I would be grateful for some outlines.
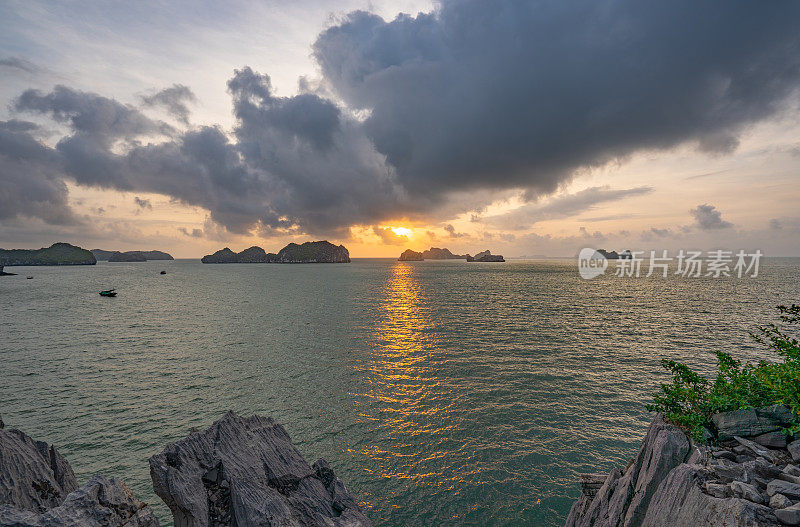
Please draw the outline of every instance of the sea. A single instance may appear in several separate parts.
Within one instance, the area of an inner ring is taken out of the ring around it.
[[[616,276],[610,272],[588,281],[579,275],[576,260],[510,260],[504,263],[468,263],[462,260],[403,262],[387,259],[354,259],[351,264],[309,265],[246,264],[204,265],[197,260],[101,263],[94,266],[5,268],[19,275],[0,277],[0,414],[7,425],[54,444],[70,462],[81,484],[96,473],[122,477],[140,499],[154,506],[162,525],[172,525],[170,511],[152,490],[147,459],[195,428],[204,429],[228,410],[270,416],[283,425],[309,463],[325,457],[376,526],[476,525],[485,526],[561,526],[579,492],[578,475],[623,466],[634,456],[651,418],[644,405],[667,377],[659,360],[674,358],[710,374],[715,366],[715,350],[727,351],[744,360],[776,359],[748,335],[759,325],[776,321],[776,305],[800,301],[800,259],[764,258],[757,277]],[[100,297],[99,290],[116,288],[117,298]]]

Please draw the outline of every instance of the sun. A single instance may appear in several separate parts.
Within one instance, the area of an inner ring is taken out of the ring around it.
[[[412,230],[407,228],[401,227],[392,227],[391,229],[396,235],[400,236],[404,236],[408,237],[412,232]]]

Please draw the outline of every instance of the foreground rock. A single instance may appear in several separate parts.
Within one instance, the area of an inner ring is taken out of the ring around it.
[[[206,255],[200,260],[204,263],[330,263],[350,263],[349,251],[342,245],[337,246],[327,241],[314,241],[301,244],[290,243],[277,253],[267,253],[262,248],[255,246],[249,248],[237,254],[227,247],[211,255]]]
[[[155,491],[172,510],[175,527],[204,527],[212,525],[265,526],[371,526],[370,522],[360,510],[356,501],[323,459],[310,466],[292,444],[287,432],[272,419],[256,416],[245,418],[230,412],[202,433],[194,432],[185,439],[169,445],[163,451],[150,459],[151,475]]]
[[[732,439],[722,439],[713,447],[694,444],[679,428],[665,422],[659,416],[652,422],[636,457],[624,470],[614,469],[597,490],[597,475],[587,475],[581,480],[582,495],[573,506],[566,523],[568,527],[597,527],[750,526],[800,525],[800,469],[786,448],[770,448],[754,441],[773,425],[758,425],[782,420],[786,407],[770,407],[750,412],[750,418],[717,414],[713,422],[732,424],[719,435],[735,430],[750,430],[750,438],[736,436]],[[768,441],[781,444],[773,434]]]
[[[9,266],[38,266],[61,265],[92,265],[96,264],[96,260],[94,256],[90,251],[65,243],[56,243],[48,248],[34,249],[29,250],[25,249],[0,249],[0,265]]]
[[[35,441],[19,430],[3,428],[0,420],[0,527],[71,527],[75,526],[98,527],[158,527],[158,522],[150,507],[136,499],[123,481],[98,475],[79,488],[73,472],[67,462],[53,446],[41,441]]]

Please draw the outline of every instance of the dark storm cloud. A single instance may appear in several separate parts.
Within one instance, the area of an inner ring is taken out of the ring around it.
[[[733,224],[722,219],[721,213],[715,206],[707,204],[702,204],[689,211],[695,220],[695,226],[702,230],[712,230],[729,228],[733,226]]]
[[[724,2],[685,0],[662,2],[634,0],[608,1],[443,0],[435,14],[403,15],[390,22],[365,12],[354,12],[319,36],[313,52],[333,90],[352,107],[371,110],[364,128],[379,150],[398,171],[401,182],[411,192],[441,192],[456,187],[529,187],[535,192],[550,192],[577,168],[604,164],[643,149],[668,148],[691,140],[708,152],[726,152],[735,147],[742,126],[776,113],[782,101],[796,89],[800,75],[800,2]]]
[[[196,102],[196,96],[189,87],[179,84],[175,84],[172,86],[162,90],[152,95],[142,96],[141,99],[146,106],[162,106],[172,115],[184,124],[189,124],[190,111],[187,104]]]
[[[5,215],[36,214],[58,222],[70,218],[63,181],[102,188],[164,194],[180,202],[208,209],[211,220],[235,233],[282,231],[343,235],[351,224],[373,224],[390,219],[424,217],[451,211],[454,192],[464,199],[461,212],[481,208],[463,205],[471,197],[513,189],[523,189],[531,199],[555,190],[578,170],[620,160],[640,150],[665,149],[690,141],[705,151],[720,155],[735,148],[743,127],[777,114],[796,92],[800,75],[800,2],[595,1],[443,0],[433,13],[399,17],[389,22],[365,12],[352,13],[320,35],[313,47],[329,97],[306,90],[295,97],[276,97],[268,76],[246,67],[236,71],[228,84],[236,120],[230,135],[216,126],[194,127],[182,132],[114,99],[58,85],[48,93],[27,89],[13,104],[14,110],[49,116],[68,131],[52,148],[33,139],[34,132],[9,123],[0,135],[0,176],[17,182],[4,188]],[[623,190],[591,189],[548,205],[524,206],[513,225],[528,225],[543,218],[573,215],[597,203],[645,193],[647,187]],[[141,99],[146,106],[161,105],[186,124],[193,95],[186,86],[176,85]],[[29,184],[20,171],[32,174]]]

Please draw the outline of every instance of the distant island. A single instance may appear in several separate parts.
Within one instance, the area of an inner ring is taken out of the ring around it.
[[[146,251],[111,251],[99,249],[92,249],[91,251],[97,261],[122,262],[142,262],[152,260],[175,260],[169,253],[156,250]]]
[[[398,261],[423,261],[428,259],[432,260],[463,259],[469,262],[503,262],[505,261],[502,255],[494,255],[488,250],[478,253],[474,257],[468,254],[462,255],[453,254],[449,249],[443,248],[433,248],[420,252],[408,249],[403,252],[398,259]]]
[[[286,246],[277,253],[267,253],[262,247],[254,246],[237,253],[227,247],[201,259],[202,263],[216,264],[227,263],[350,263],[349,251],[342,245],[337,246],[327,241],[314,241],[301,244],[291,243]]]
[[[607,259],[632,259],[632,254],[630,250],[626,250],[621,253],[617,253],[616,251],[607,251],[603,249],[599,249],[596,251]]]
[[[34,249],[0,249],[0,267],[5,266],[44,266],[67,265],[96,265],[96,258],[90,251],[67,243],[57,242],[48,248]]]

